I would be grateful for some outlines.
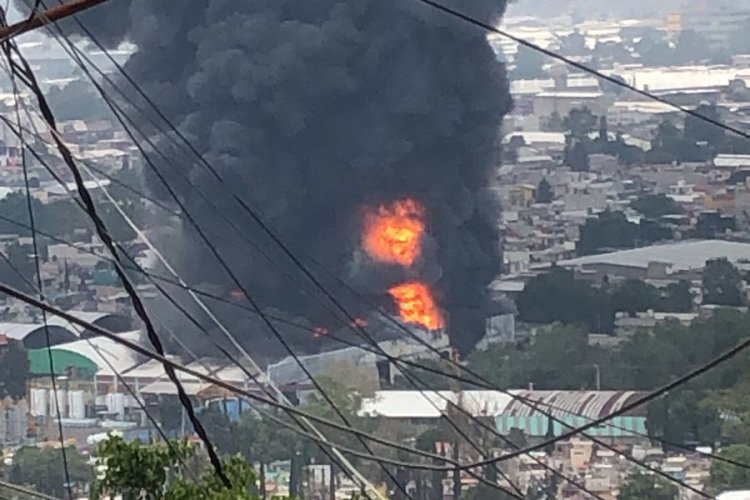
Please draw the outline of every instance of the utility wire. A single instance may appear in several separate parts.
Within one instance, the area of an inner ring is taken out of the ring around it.
[[[65,182],[55,174],[54,170],[49,167],[44,160],[33,148],[29,147],[28,149],[32,154],[59,183],[74,202],[85,212],[86,209],[82,202],[73,196],[71,192],[69,191]],[[328,450],[322,448],[323,453],[329,457],[333,463],[337,464],[341,469],[348,473],[346,468],[334,457],[329,454]],[[8,119],[0,115],[0,119],[18,136],[20,135],[20,131],[16,131]],[[90,251],[88,252],[99,258],[106,260],[116,266],[118,262],[114,259],[99,255]],[[64,244],[68,244],[68,242],[43,233],[40,233],[53,240]],[[32,118],[25,106],[24,106],[30,121],[32,124],[34,123]],[[38,139],[44,140],[37,130],[35,136]],[[122,213],[120,208],[115,203],[115,207]],[[6,222],[12,223],[14,222],[7,218]],[[139,266],[136,270],[143,272],[143,271]],[[130,258],[123,250],[123,254],[130,259]],[[86,249],[82,249],[80,250],[87,251]],[[355,479],[350,476],[353,481]],[[368,498],[370,497],[366,494],[365,494]],[[136,266],[138,265],[134,262]]]
[[[239,280],[223,259],[210,240],[206,236],[204,232],[192,218],[180,200],[155,166],[151,163],[146,152],[140,147],[130,131],[126,123],[120,120],[123,126],[134,141],[158,178],[183,211],[185,216],[207,245],[213,254],[238,288],[244,292],[246,298],[257,311],[266,325],[294,360],[330,406],[344,422],[348,423],[346,417],[336,406],[332,400],[305,365],[299,361],[297,354],[293,351],[286,341],[275,328],[272,322],[267,319],[244,285]],[[121,114],[137,129],[137,127],[118,106],[109,99],[101,87],[90,74],[84,64],[79,61],[79,64],[86,73],[117,117]],[[392,473],[384,468],[384,472],[405,495],[409,496]],[[144,133],[139,131],[146,141],[170,164],[170,159],[163,155]],[[368,446],[363,441],[363,446]],[[209,204],[212,203],[206,198]]]
[[[242,200],[237,198],[235,194],[236,199],[238,199],[238,200],[242,205]],[[289,257],[294,257],[292,256],[291,256]],[[204,159],[203,161],[205,161]]]
[[[228,382],[181,364],[158,353],[151,351],[137,343],[121,337],[99,326],[81,319],[46,302],[37,299],[31,295],[0,282],[0,292],[36,308],[43,309],[49,313],[109,339],[118,344],[149,359],[155,360],[168,365],[173,369],[214,385],[218,387],[260,403],[276,408],[281,408],[316,421],[335,429],[364,437],[374,442],[382,444],[431,459],[446,462],[451,465],[445,466],[436,466],[428,464],[415,463],[409,464],[410,468],[438,471],[445,471],[464,470],[475,466],[463,466],[450,458],[410,448],[398,443],[392,442],[366,432],[313,414],[295,407],[288,407],[272,399],[266,398],[246,389],[235,386]]]
[[[98,214],[93,200],[88,192],[76,167],[70,151],[59,136],[54,116],[39,86],[35,76],[28,63],[20,52],[14,52],[20,62],[19,66],[11,57],[10,62],[13,73],[21,79],[36,96],[42,115],[49,127],[59,151],[73,174],[79,194],[96,229],[98,235],[118,263],[119,257],[114,243],[106,227]],[[180,401],[185,409],[189,419],[199,437],[205,443],[210,462],[214,468],[218,477],[227,488],[231,488],[231,484],[223,471],[223,466],[194,410],[192,403],[183,388],[173,369],[165,366],[165,371],[177,388]],[[114,266],[126,291],[130,297],[136,312],[145,325],[148,337],[157,352],[164,353],[162,344],[134,287],[119,264]]]
[[[746,139],[750,139],[750,134],[712,118],[680,105],[674,103],[665,98],[656,95],[646,90],[642,90],[626,82],[605,74],[582,63],[576,61],[524,39],[513,35],[508,32],[433,0],[411,0],[421,3],[487,31],[494,33],[513,41],[534,51],[550,57],[614,85],[627,89],[643,97],[667,105],[680,112],[694,117],[712,125],[733,133]]]
[[[488,426],[484,422],[478,421],[479,425],[502,438],[504,438],[505,437],[500,434],[498,434],[496,430]],[[371,349],[369,349],[365,346],[357,346],[373,352],[380,354],[375,351]],[[476,384],[476,382],[471,380],[463,379],[461,379],[462,381]],[[466,412],[466,410],[457,405],[456,405],[460,412]],[[644,464],[636,462],[637,464],[642,466],[646,468],[649,468],[647,464]],[[238,305],[240,304],[232,303],[227,301],[227,303],[244,308],[244,306]],[[590,492],[588,492],[584,487],[584,491],[586,491],[592,496],[597,497],[596,495]],[[299,325],[294,324],[294,326],[300,327],[306,329],[306,327]],[[419,365],[415,365],[416,367],[423,368],[429,368],[427,367],[421,366]],[[214,296],[213,298],[220,300],[223,298]],[[436,372],[442,375],[446,375],[447,377],[447,373]],[[402,362],[405,360],[399,359],[397,360],[392,360],[394,361],[398,361]],[[574,482],[572,483],[576,486],[581,487],[581,485],[579,485]],[[180,286],[184,286],[184,284],[177,283],[176,285]],[[567,480],[570,481],[570,479],[563,476],[562,477]],[[606,443],[601,443],[602,445],[606,447]],[[410,363],[408,364],[414,365],[414,363]],[[515,397],[520,398],[520,395]],[[355,344],[351,344],[355,346],[357,345]],[[719,459],[720,459],[724,457],[719,457]],[[144,272],[146,271],[140,270]],[[532,400],[532,404],[534,403]],[[655,472],[657,471],[653,471],[651,472]],[[417,389],[419,390],[418,386]],[[565,424],[564,421],[563,424]],[[407,375],[409,374],[404,374]]]
[[[38,256],[37,231],[35,226],[28,177],[26,157],[26,150],[32,150],[26,142],[21,125],[18,90],[13,75],[8,71],[8,75],[11,80],[16,98],[15,107],[18,130],[14,130],[6,117],[0,117],[17,136],[21,144],[22,163],[27,196],[30,225],[34,250],[37,279],[36,286],[18,269],[4,252],[0,252],[0,256],[5,262],[23,282],[33,290],[37,290],[41,299],[46,301],[41,280],[41,268]],[[78,329],[79,337],[86,341],[87,343],[107,366],[135,401],[170,450],[177,452],[173,444],[146,406],[137,393],[96,345]],[[62,433],[61,416],[55,381],[55,373],[53,365],[52,348],[49,336],[46,312],[43,312],[47,350],[51,373],[53,391],[56,395],[55,401],[58,417],[66,478],[67,483],[70,484],[67,459]],[[193,478],[197,480],[192,469],[187,466],[179,453],[175,453]],[[72,194],[67,190],[66,185],[62,182],[63,186],[72,198]],[[44,165],[51,174],[51,169]],[[67,491],[70,495],[70,486]],[[24,109],[28,112],[24,103]]]
[[[0,480],[0,487],[5,488],[9,490],[24,494],[32,497],[39,498],[45,500],[60,500],[59,498],[42,493],[36,491],[28,488],[5,481]]]
[[[62,422],[62,418],[58,387],[51,348],[51,341],[46,312],[42,312],[45,340],[47,348],[51,384],[57,419],[57,424],[64,472],[65,486],[69,500],[73,499],[72,485],[70,477],[70,472]],[[22,166],[27,208],[31,230],[37,286],[40,298],[44,298],[38,244],[36,234],[36,227],[31,194],[23,135],[21,134],[20,138],[21,144],[21,160]],[[16,118],[19,130],[21,127],[21,117],[19,107],[20,97],[14,74],[10,71],[12,56],[12,52],[18,48],[12,39],[8,39],[1,44],[8,66],[8,74],[10,78],[14,95],[14,105]],[[7,27],[6,14],[3,10],[0,14],[0,26]]]

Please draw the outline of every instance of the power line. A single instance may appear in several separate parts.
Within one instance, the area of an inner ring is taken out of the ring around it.
[[[0,487],[4,488],[20,493],[45,500],[61,500],[56,497],[41,493],[31,489],[2,480],[0,480]]]
[[[674,103],[665,98],[656,95],[646,90],[642,90],[626,82],[603,73],[586,65],[514,35],[459,11],[432,0],[414,0],[487,31],[497,34],[535,51],[557,60],[607,82],[629,90],[639,95],[666,105],[682,113],[692,116],[712,125],[733,133],[746,139],[750,139],[750,134],[715,119]]]
[[[372,351],[377,353],[377,351],[370,349],[367,348],[363,346],[357,346],[364,349]],[[176,283],[177,286],[180,286],[185,287],[185,283]],[[485,428],[489,428],[483,422],[479,422],[479,424],[483,426]],[[497,435],[497,431],[493,429],[489,429],[489,430]],[[236,305],[240,307],[244,308],[244,306],[232,303],[232,305]],[[465,410],[459,406],[458,409],[465,412]],[[415,366],[420,367],[420,365],[415,365],[412,363],[408,363]],[[649,467],[646,465],[640,464],[638,465],[642,465],[647,468]],[[221,297],[213,297],[221,300]],[[449,374],[443,373],[440,374],[444,375],[448,375]],[[402,361],[403,363],[403,360],[393,360],[396,361]],[[476,382],[470,381],[468,382],[472,383]],[[145,272],[146,271],[140,270],[141,272]],[[165,294],[165,293],[162,289],[162,293]],[[504,438],[505,437],[500,435],[500,437]],[[299,327],[301,326],[299,325],[294,325]],[[516,398],[520,398],[517,395]],[[604,444],[602,445],[606,446],[608,445]],[[573,484],[576,485],[575,481]],[[462,380],[466,381],[466,379]],[[419,390],[418,386],[417,389]],[[564,421],[563,424],[565,425]],[[424,368],[426,367],[421,367]]]
[[[294,261],[294,257],[293,255],[289,255],[291,259],[292,258]],[[214,175],[218,175],[215,173],[214,171]],[[206,161],[204,160],[203,160],[204,162]],[[240,200],[239,200],[240,202],[242,201]],[[273,234],[272,237],[273,239]],[[231,190],[230,191],[231,193]]]
[[[65,486],[69,500],[72,500],[73,496],[69,465],[63,429],[58,387],[56,377],[53,358],[51,350],[51,341],[46,312],[42,312],[45,340],[47,347],[51,384],[55,408],[57,416],[57,424],[64,472]],[[36,225],[32,203],[25,149],[23,145],[23,137],[21,133],[21,156],[27,208],[32,235],[32,243],[37,281],[37,286],[40,298],[44,297],[38,246],[36,235]],[[21,119],[19,107],[19,93],[14,74],[11,69],[12,63],[12,52],[18,50],[13,40],[9,39],[2,43],[2,47],[8,66],[8,75],[11,81],[14,95],[15,111],[18,127],[21,128]],[[0,24],[6,26],[5,12],[0,12]]]
[[[161,182],[181,208],[185,216],[211,250],[214,255],[232,279],[236,286],[242,290],[248,300],[275,336],[321,394],[346,424],[346,418],[336,407],[332,400],[328,397],[323,389],[317,382],[315,378],[299,360],[296,354],[289,346],[284,338],[276,331],[274,326],[263,314],[246,289],[223,260],[211,242],[205,235],[203,231],[194,220],[162,176],[148,158],[148,156],[137,143],[129,130],[128,132]],[[102,96],[118,118],[121,113],[137,131],[139,129],[116,104],[111,102],[102,88],[91,76],[86,67],[79,60],[79,64],[89,77],[97,88]],[[170,161],[150,140],[143,132],[139,130],[144,139],[169,163]],[[399,488],[408,496],[396,479],[388,470],[384,469],[386,473]],[[107,76],[97,69],[104,78],[111,82]],[[123,126],[128,130],[128,126],[120,120]],[[206,199],[210,205],[210,200]],[[241,229],[237,229],[241,234]]]
[[[158,353],[149,350],[139,344],[118,336],[110,331],[92,323],[83,320],[46,302],[39,300],[28,294],[0,282],[0,292],[54,315],[111,340],[145,357],[168,365],[173,369],[255,401],[309,418],[332,428],[364,437],[371,441],[395,448],[420,456],[449,463],[449,466],[443,467],[415,463],[410,465],[410,468],[439,471],[453,471],[457,468],[463,470],[474,467],[463,466],[449,458],[415,449],[390,441],[352,427],[343,425],[294,407],[288,407],[274,400],[263,397],[248,390],[235,386],[228,382],[197,370],[180,364]]]
[[[56,145],[66,163],[73,174],[78,191],[85,206],[87,213],[93,222],[98,235],[115,259],[119,262],[119,257],[113,241],[106,227],[97,212],[95,205],[82,180],[69,150],[58,134],[55,118],[37,82],[34,74],[26,60],[17,50],[15,54],[21,62],[20,67],[11,57],[9,60],[12,72],[21,79],[36,96],[42,116],[49,126]],[[229,489],[231,484],[223,471],[223,466],[211,444],[210,440],[196,415],[191,402],[174,371],[165,366],[166,373],[177,388],[179,397],[196,432],[205,444],[210,461],[222,483]],[[133,304],[134,309],[145,325],[148,337],[155,349],[160,353],[164,352],[161,342],[135,289],[120,266],[116,263],[115,268],[120,279]]]
[[[479,421],[479,425],[488,430],[489,430],[494,434],[504,439],[507,439],[499,433],[498,434],[496,430],[489,427],[485,424],[483,422]],[[552,472],[560,476],[570,482],[572,482],[572,484],[576,486],[581,487],[582,486],[578,484],[566,477],[562,475],[557,471],[552,470],[554,471]],[[652,471],[658,473],[658,471],[654,470],[653,470],[646,464],[633,460],[634,461],[639,465]],[[462,408],[459,406],[456,407],[462,412],[465,413],[466,411]],[[405,371],[405,370],[401,370],[403,371],[405,376],[408,376],[408,372]],[[609,446],[605,443],[599,443],[606,447]],[[590,494],[595,497],[597,496],[591,492],[587,492]],[[418,387],[415,388],[421,392],[421,389]],[[600,442],[594,438],[590,438],[595,440],[593,441],[598,442]],[[183,286],[184,288],[184,284],[180,285],[179,283],[178,286]],[[511,395],[514,396],[518,400],[518,396]],[[473,419],[475,418],[474,417],[470,415],[469,416]],[[357,347],[364,348],[363,346],[359,346]],[[404,361],[402,360],[393,360],[396,361]],[[562,423],[567,426],[568,425],[563,422]],[[583,489],[584,491],[588,491],[584,488]],[[447,375],[444,373],[442,373],[442,375]],[[414,385],[413,381],[410,382]],[[378,352],[373,350],[372,352]],[[553,419],[556,417],[552,417]],[[458,429],[459,431],[460,433],[460,429]],[[538,411],[538,408],[534,408],[537,409]],[[232,304],[235,305],[237,304]],[[366,349],[369,350],[371,349]]]

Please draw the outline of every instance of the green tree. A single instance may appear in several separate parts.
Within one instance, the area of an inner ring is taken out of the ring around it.
[[[590,168],[590,162],[589,153],[585,142],[575,139],[566,139],[566,143],[564,151],[563,163],[574,171],[579,172],[587,172]]]
[[[660,296],[657,288],[641,280],[635,279],[628,279],[616,288],[612,298],[612,304],[615,311],[622,311],[634,316],[636,312],[641,312],[649,310],[658,310],[660,303]]]
[[[708,260],[703,271],[702,280],[703,303],[726,306],[741,306],[745,301],[743,295],[743,282],[739,272],[735,266],[725,258]]]
[[[703,161],[714,157],[721,148],[724,143],[726,134],[724,129],[702,119],[692,115],[685,116],[684,137],[685,146],[689,155],[686,159],[690,161]],[[703,117],[716,122],[720,122],[721,118],[719,110],[715,104],[710,105],[702,104],[695,109],[696,113]]]
[[[554,197],[554,193],[552,187],[545,177],[538,184],[535,196],[535,202],[545,204],[553,202]]]
[[[632,208],[648,218],[657,219],[665,215],[679,214],[683,213],[682,207],[669,197],[663,194],[646,194],[640,196],[630,204]]]
[[[543,68],[545,62],[544,55],[523,45],[519,45],[518,52],[515,59],[515,69],[512,74],[512,78],[520,80],[525,79],[534,79],[543,78],[546,74]]]
[[[621,486],[619,491],[618,500],[676,500],[680,492],[675,485],[653,474],[649,474],[642,472],[637,472],[628,476]]]
[[[67,496],[66,481],[61,450],[57,449],[33,447],[23,447],[16,452],[13,458],[13,462],[8,471],[8,478],[12,483],[27,485],[42,493],[62,498]],[[90,468],[76,448],[70,447],[65,449],[70,479],[73,487],[86,484],[91,479],[91,472]]]
[[[588,49],[586,45],[586,37],[577,30],[561,39],[561,45],[560,49],[563,54],[570,55],[582,55],[588,52]]]
[[[100,464],[100,472],[93,482],[91,498],[96,500],[108,497],[120,496],[125,500],[133,500],[143,497],[156,500],[187,500],[192,499],[221,500],[259,500],[259,496],[254,493],[256,478],[255,472],[242,458],[235,456],[222,461],[223,471],[232,486],[227,488],[211,467],[198,477],[199,462],[196,458],[196,448],[183,441],[171,441],[171,446],[164,443],[145,445],[139,442],[125,442],[120,436],[111,436],[98,446],[97,453]]]
[[[635,50],[640,56],[641,60],[645,65],[658,66],[668,65],[673,63],[674,51],[670,46],[666,39],[666,35],[663,31],[653,30],[643,35],[635,45]]]
[[[10,397],[15,400],[22,399],[26,397],[27,382],[29,377],[29,364],[28,353],[20,342],[13,340],[9,340],[6,346],[0,346],[0,400]]]
[[[563,128],[572,137],[580,140],[589,139],[589,135],[596,130],[599,123],[598,118],[586,107],[572,109],[563,120]]]
[[[718,411],[706,402],[707,392],[684,389],[671,394],[649,405],[647,422],[650,435],[660,437],[671,443],[690,445],[697,443],[711,445],[721,437],[722,430],[721,421]]]
[[[750,483],[750,472],[747,468],[743,468],[724,462],[717,460],[712,460],[710,470],[710,478],[708,484],[712,493],[717,494],[725,490],[741,488],[747,488]],[[742,463],[750,463],[750,445],[746,444],[736,444],[721,450],[718,454],[727,459]]]
[[[666,288],[664,292],[661,309],[668,312],[686,313],[692,310],[694,303],[694,298],[691,290],[691,286],[689,282],[685,280],[681,280],[676,283],[670,283]]]
[[[685,145],[680,129],[668,119],[659,124],[655,133],[654,138],[651,142],[652,148],[646,155],[645,159],[647,163],[653,164],[662,163],[671,163],[677,161],[683,161]]]
[[[580,229],[580,238],[578,244],[578,252],[582,255],[591,255],[604,249],[617,248],[634,248],[640,236],[638,225],[628,221],[624,212],[606,210],[595,217],[589,218]]]
[[[555,322],[571,325],[581,325],[598,332],[611,331],[613,315],[607,294],[603,294],[585,282],[576,280],[572,272],[561,268],[555,268],[528,281],[524,289],[519,295],[516,302],[521,320],[530,323],[549,324]]]

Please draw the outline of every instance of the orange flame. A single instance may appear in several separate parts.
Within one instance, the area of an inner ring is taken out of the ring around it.
[[[443,316],[435,301],[431,291],[426,284],[419,282],[408,282],[394,287],[389,290],[389,294],[393,297],[397,304],[401,318],[407,323],[418,324],[423,326],[430,330],[437,330],[443,328],[445,323]]]
[[[416,200],[406,199],[393,202],[388,206],[382,206],[368,211],[365,216],[365,231],[363,237],[363,246],[366,252],[371,258],[383,262],[410,266],[420,257],[422,240],[425,231],[424,216],[424,209]]]

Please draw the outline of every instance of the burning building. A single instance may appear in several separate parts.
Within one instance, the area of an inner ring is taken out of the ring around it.
[[[499,126],[511,103],[504,69],[481,30],[412,0],[297,0],[259,1],[203,0],[187,2],[175,9],[176,1],[124,0],[94,8],[80,19],[102,41],[112,46],[127,38],[139,47],[124,67],[226,180],[225,186],[217,182],[194,157],[159,138],[169,162],[155,154],[151,161],[181,198],[250,294],[265,308],[324,327],[296,344],[301,348],[320,341],[328,327],[338,327],[305,278],[233,200],[227,187],[254,209],[356,317],[367,318],[374,303],[400,315],[404,322],[428,329],[447,329],[455,346],[468,350],[483,334],[490,305],[486,289],[500,268],[496,205],[486,186],[499,162]],[[178,237],[164,239],[187,282],[211,284],[229,295],[236,287],[195,232],[185,224]],[[442,1],[487,23],[497,22],[504,12],[505,0]],[[221,313],[245,340],[263,327],[248,315],[229,308]],[[150,176],[155,194],[169,198],[160,182]]]

